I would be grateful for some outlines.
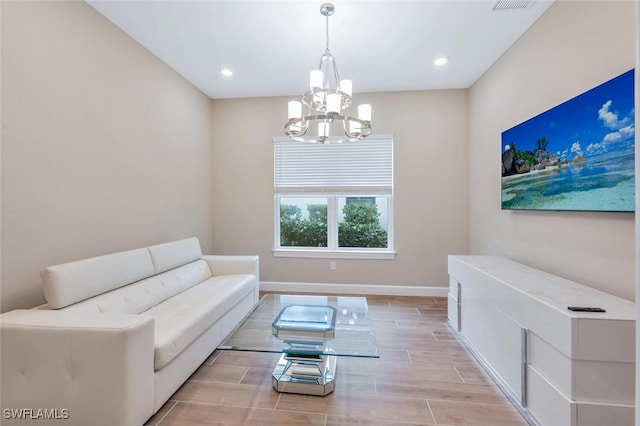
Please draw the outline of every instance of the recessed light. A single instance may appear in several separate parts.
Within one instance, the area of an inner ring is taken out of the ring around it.
[[[233,75],[233,72],[229,69],[224,68],[226,69],[220,69],[220,74],[226,77],[229,77]]]
[[[445,65],[448,61],[449,60],[445,57],[440,57],[442,58],[437,58],[434,62],[435,65],[440,66]]]

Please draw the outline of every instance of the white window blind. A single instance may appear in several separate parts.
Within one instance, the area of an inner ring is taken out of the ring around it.
[[[276,193],[304,193],[308,194],[329,193],[339,194],[346,193],[391,194],[393,187],[393,136],[370,136],[365,139],[341,144],[311,144],[303,143],[286,138],[274,138],[274,189]]]

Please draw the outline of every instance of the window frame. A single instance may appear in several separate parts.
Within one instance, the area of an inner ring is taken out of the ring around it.
[[[291,193],[279,193],[274,195],[274,216],[275,220],[274,233],[274,243],[273,256],[279,257],[324,258],[361,259],[394,259],[396,254],[394,246],[393,194],[372,194],[368,193],[348,194],[341,193],[323,194]],[[387,247],[381,248],[338,247],[338,229],[339,223],[338,198],[351,196],[358,197],[382,197],[387,198]],[[284,247],[280,245],[280,209],[281,199],[290,197],[309,198],[319,198],[327,200],[327,247]]]
[[[274,238],[273,257],[334,258],[361,259],[395,259],[394,236],[394,219],[393,162],[394,138],[392,134],[382,135],[370,135],[367,139],[338,146],[334,145],[324,146],[312,145],[308,151],[299,143],[293,144],[289,138],[274,137]],[[343,197],[385,197],[387,201],[387,248],[339,247],[338,234],[340,213],[338,209],[338,200]],[[307,198],[321,198],[327,200],[327,247],[282,247],[280,239],[280,208],[281,200],[288,197]],[[373,171],[369,175],[363,171]],[[334,153],[339,157],[331,157]]]
[[[373,195],[367,194],[298,194],[274,194],[274,207],[275,227],[273,256],[278,257],[296,257],[342,259],[395,259],[396,254],[393,245],[393,194],[377,194]],[[338,227],[339,223],[338,198],[350,196],[368,196],[383,197],[387,199],[387,247],[382,248],[364,247],[338,247]],[[327,247],[284,247],[280,245],[280,203],[283,198],[315,198],[327,199]]]

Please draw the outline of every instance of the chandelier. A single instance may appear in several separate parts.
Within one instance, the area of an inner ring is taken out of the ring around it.
[[[329,49],[329,16],[333,15],[335,8],[332,3],[323,3],[320,9],[321,14],[326,17],[326,48],[321,58],[318,69],[311,71],[309,90],[302,97],[302,101],[292,101],[288,103],[288,120],[284,127],[286,135],[298,141],[324,144],[329,143],[340,143],[365,138],[371,134],[371,105],[367,104],[358,105],[358,117],[351,116],[349,109],[352,103],[352,80],[340,80],[336,62]]]

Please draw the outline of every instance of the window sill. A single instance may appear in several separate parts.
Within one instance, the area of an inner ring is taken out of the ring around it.
[[[292,249],[281,249],[273,249],[273,256],[278,257],[316,258],[335,259],[358,259],[381,260],[394,260],[396,255],[395,251],[387,250],[372,251],[364,250],[334,250],[312,249],[302,249],[298,248]]]

